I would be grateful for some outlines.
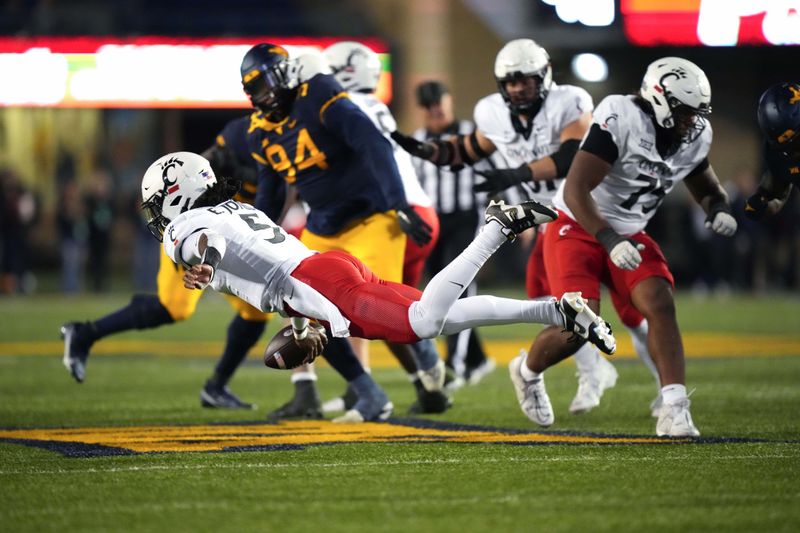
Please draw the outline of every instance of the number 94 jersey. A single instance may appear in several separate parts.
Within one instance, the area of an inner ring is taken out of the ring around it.
[[[165,230],[163,243],[165,252],[173,261],[186,267],[200,263],[201,259],[196,253],[197,244],[194,240],[202,233],[212,233],[220,235],[225,239],[226,247],[225,254],[215,273],[211,285],[213,289],[237,296],[262,311],[283,309],[283,296],[290,284],[287,278],[300,262],[314,253],[297,239],[283,230],[265,214],[250,205],[232,200],[214,206],[192,209],[176,217]]]
[[[656,147],[656,129],[652,118],[634,102],[634,95],[611,95],[602,100],[595,110],[593,123],[599,126],[601,130],[610,134],[618,150],[618,156],[606,177],[591,193],[600,213],[619,234],[629,236],[643,230],[667,193],[705,160],[710,149],[713,134],[710,124],[706,123],[702,132],[689,142],[683,142],[675,153],[665,158],[660,155]],[[562,183],[554,199],[554,205],[574,218],[563,199],[564,187]]]

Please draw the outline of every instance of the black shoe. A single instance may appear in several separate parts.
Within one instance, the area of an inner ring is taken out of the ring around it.
[[[274,422],[291,419],[310,420],[323,419],[320,399],[314,381],[308,381],[295,382],[295,395],[291,400],[274,411],[268,414],[267,421]]]
[[[493,220],[498,222],[502,227],[501,231],[508,239],[513,241],[518,234],[530,228],[555,220],[558,216],[555,211],[533,200],[526,201],[516,205],[508,205],[501,201],[492,200],[484,212],[486,224]]]
[[[208,408],[241,409],[253,409],[256,407],[253,404],[244,402],[229,390],[227,386],[221,387],[207,382],[201,391],[200,396],[201,406]]]
[[[70,322],[61,326],[60,331],[61,337],[64,341],[64,347],[63,364],[78,383],[82,383],[85,379],[86,367],[86,363],[92,343],[86,331],[91,327],[86,323]]]
[[[430,392],[426,391],[418,378],[414,383],[417,395],[417,401],[412,404],[409,409],[409,414],[434,414],[443,413],[452,406],[452,399],[442,391]]]

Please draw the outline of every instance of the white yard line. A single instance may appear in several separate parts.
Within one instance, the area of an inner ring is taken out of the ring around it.
[[[450,459],[391,460],[354,462],[306,463],[301,460],[295,463],[214,463],[210,462],[194,465],[154,465],[98,468],[92,467],[86,468],[39,470],[0,470],[0,475],[67,475],[93,473],[99,474],[155,471],[194,471],[216,469],[285,469],[298,468],[307,469],[324,468],[333,469],[337,468],[436,465],[460,465],[505,463],[578,462],[595,461],[599,459],[597,454],[563,457],[543,457],[539,456],[512,458]],[[749,454],[729,456],[703,457],[701,461],[710,462],[786,459],[799,458],[800,454]],[[612,461],[641,462],[687,461],[686,456],[666,456],[660,455],[649,457],[615,457]]]

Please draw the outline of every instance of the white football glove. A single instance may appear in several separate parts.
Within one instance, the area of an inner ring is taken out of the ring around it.
[[[613,247],[609,254],[614,265],[621,269],[628,270],[634,270],[639,267],[642,261],[642,257],[639,251],[645,248],[644,244],[638,243],[628,240],[624,240]]]
[[[705,222],[705,227],[714,231],[716,233],[728,237],[732,236],[737,231],[737,223],[733,216],[725,212],[717,212],[714,217],[713,220]]]

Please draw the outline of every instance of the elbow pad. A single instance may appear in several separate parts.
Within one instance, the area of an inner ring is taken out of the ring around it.
[[[466,164],[472,165],[478,161],[491,155],[481,148],[477,139],[477,135],[475,131],[467,136],[463,135],[459,135],[457,139],[457,149],[462,162]],[[478,156],[475,158],[471,157],[467,149],[467,143],[475,155]]]
[[[580,145],[580,140],[574,139],[569,139],[561,144],[558,151],[551,155],[556,167],[557,177],[561,178],[566,176],[570,166],[577,152]]]
[[[438,166],[444,166],[449,165],[454,161],[455,152],[451,143],[449,142],[436,139],[432,141],[437,148],[437,156],[433,163]]]

